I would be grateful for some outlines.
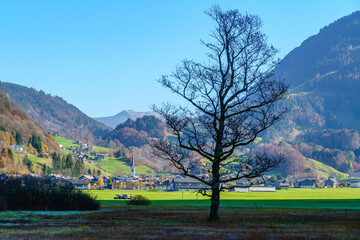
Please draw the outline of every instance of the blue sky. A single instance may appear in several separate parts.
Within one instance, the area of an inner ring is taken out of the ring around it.
[[[30,1],[0,0],[0,81],[16,83],[44,91],[53,95],[58,95],[92,117],[108,116],[113,115],[125,109],[132,109],[138,111],[148,111],[152,103],[159,104],[166,101],[182,102],[157,82],[161,75],[169,74],[182,59],[192,59],[204,62],[206,49],[200,44],[200,39],[206,39],[214,24],[203,12],[218,3],[223,10],[236,9],[243,13],[256,14],[264,21],[263,31],[268,35],[269,43],[280,49],[279,57],[281,58],[307,38],[317,33],[324,26],[342,17],[360,9],[360,0],[335,1],[329,0],[277,1],[261,0],[245,1],[239,0],[207,1],[203,0],[163,1],[132,1],[59,0]]]

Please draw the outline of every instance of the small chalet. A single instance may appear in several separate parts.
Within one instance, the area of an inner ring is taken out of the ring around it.
[[[99,151],[98,153],[99,155],[108,156],[109,155],[108,151]]]
[[[104,155],[99,155],[95,158],[98,160],[103,161],[104,159]]]

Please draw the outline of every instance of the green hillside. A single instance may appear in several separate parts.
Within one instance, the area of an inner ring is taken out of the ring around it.
[[[315,169],[325,177],[327,178],[330,177],[335,177],[338,179],[347,179],[349,176],[349,174],[343,173],[339,171],[332,167],[320,162],[313,159],[307,158],[307,159],[309,166],[307,167],[313,168]]]
[[[130,175],[130,163],[129,159],[124,157],[116,158],[110,158],[109,156],[105,156],[104,160],[100,161],[101,160],[95,160],[95,164],[85,163],[85,167],[88,169],[92,169],[95,168],[95,171],[100,170],[106,175],[113,175],[121,173],[122,174]],[[74,147],[80,147],[80,144],[78,144],[74,141],[61,137],[57,136],[56,138],[57,143],[63,144],[63,148]],[[137,164],[135,159],[136,170],[136,174],[151,174],[154,170],[144,165]],[[105,151],[110,152],[110,151],[115,152],[115,150],[109,148],[94,146],[93,152]],[[63,154],[68,154],[72,151],[65,149],[61,149]],[[154,171],[158,174],[164,174],[164,172]],[[83,153],[90,156],[90,152]]]

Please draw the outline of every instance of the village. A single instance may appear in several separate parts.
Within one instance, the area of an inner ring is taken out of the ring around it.
[[[130,164],[131,171],[130,175],[114,176],[100,176],[100,171],[98,175],[83,175],[78,178],[72,178],[53,173],[43,176],[31,174],[32,177],[43,178],[47,180],[52,186],[69,187],[77,189],[98,189],[127,190],[151,190],[174,191],[199,191],[203,189],[209,190],[209,187],[202,182],[193,178],[186,177],[179,174],[157,175],[135,174],[136,170],[134,154],[131,155]],[[287,190],[290,188],[342,188],[349,187],[360,188],[360,172],[351,172],[348,180],[339,180],[330,177],[326,179],[300,178],[295,179],[291,178],[274,179],[272,175],[266,175],[262,177],[249,180],[244,178],[221,185],[221,191],[246,192],[273,192],[277,190]],[[66,148],[59,144],[59,147],[64,151],[71,152],[74,158],[90,164],[94,164],[98,161],[102,161],[113,153],[108,151],[94,151],[95,147],[79,141],[75,141],[76,146],[71,146]],[[204,166],[199,166],[191,171],[196,174],[201,179],[208,179],[209,175],[205,173],[204,168],[209,167],[209,163],[205,163]],[[19,145],[12,145],[11,150],[21,152],[26,151],[26,147]],[[48,153],[39,153],[38,156],[42,158],[48,158],[52,155]],[[0,176],[0,180],[15,175],[4,174]],[[233,165],[229,165],[229,171]]]

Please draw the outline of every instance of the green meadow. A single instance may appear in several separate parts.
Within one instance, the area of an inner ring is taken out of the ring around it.
[[[230,209],[243,208],[273,208],[306,209],[355,209],[360,210],[360,189],[352,188],[338,188],[332,189],[299,189],[281,190],[274,192],[251,192],[247,193],[221,192],[221,207]],[[209,198],[195,192],[187,191],[182,192],[180,191],[173,192],[159,191],[140,191],[130,190],[126,191],[108,190],[90,190],[90,193],[95,196],[101,203],[102,208],[117,208],[125,205],[127,200],[115,200],[113,199],[116,194],[121,194],[125,193],[135,195],[143,195],[151,200],[153,206],[166,207],[206,207],[210,205]]]

